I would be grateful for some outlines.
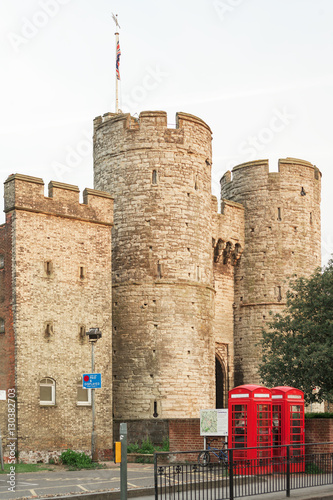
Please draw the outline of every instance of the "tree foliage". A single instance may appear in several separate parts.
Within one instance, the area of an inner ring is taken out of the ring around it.
[[[301,389],[304,393],[306,402],[333,401],[333,260],[331,260],[325,268],[316,270],[313,275],[308,278],[291,279],[290,290],[287,295],[286,307],[283,313],[274,315],[272,321],[268,324],[269,330],[263,331],[262,346],[263,357],[259,369],[259,373],[264,383],[268,386],[288,385]]]

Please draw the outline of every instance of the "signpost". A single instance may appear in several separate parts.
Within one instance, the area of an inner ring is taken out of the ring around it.
[[[91,446],[91,453],[93,461],[97,462],[96,442],[95,423],[95,403],[94,392],[95,388],[101,388],[101,374],[94,374],[94,344],[103,336],[99,328],[90,328],[86,335],[88,336],[91,347],[91,374],[83,374],[83,387],[91,388],[92,415],[92,423]],[[98,377],[95,379],[95,375]],[[88,385],[90,381],[91,385]],[[88,384],[85,386],[84,384]]]
[[[87,374],[83,374],[82,381],[83,379],[83,388],[90,389],[97,389],[102,387],[101,382],[101,373],[93,373],[89,374],[85,373]]]
[[[127,500],[127,423],[120,423],[120,430],[121,452],[120,477],[120,496],[121,500]]]

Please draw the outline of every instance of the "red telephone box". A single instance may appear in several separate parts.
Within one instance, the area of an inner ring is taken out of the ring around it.
[[[238,463],[237,473],[242,474],[257,474],[269,472],[271,467],[272,445],[272,404],[271,391],[264,387],[257,385],[241,385],[229,391],[229,397],[228,406],[229,410],[228,425],[229,447],[235,449],[233,455],[234,461]],[[260,449],[245,449],[249,447],[260,447]]]
[[[304,393],[300,390],[292,387],[284,386],[280,386],[271,389],[272,395],[273,429],[273,455],[275,459],[275,470],[281,470],[286,468],[285,461],[287,450],[283,445],[290,445],[290,470],[294,472],[304,472],[305,462],[304,434],[305,430],[304,425]]]

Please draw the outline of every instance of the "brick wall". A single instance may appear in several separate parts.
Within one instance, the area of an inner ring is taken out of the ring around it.
[[[173,419],[169,421],[169,431],[170,451],[179,451],[200,450],[204,448],[204,438],[200,436],[200,419]]]
[[[200,419],[169,419],[169,429],[170,451],[187,451],[204,449],[204,438],[200,434]],[[333,442],[333,419],[305,419],[305,443],[328,442]],[[210,438],[210,440],[214,446],[224,441],[224,438]],[[333,445],[330,447],[326,447],[324,451],[333,451]]]
[[[169,419],[169,431],[170,451],[183,451],[200,450],[204,449],[204,437],[200,435],[200,418],[195,419]],[[211,437],[209,440],[213,447],[218,447],[224,442],[224,438],[219,437],[217,438]]]
[[[333,442],[333,418],[313,418],[309,419],[305,419],[305,442],[310,443]],[[331,445],[321,446],[319,451],[326,452],[333,452],[333,444]],[[310,447],[313,452],[315,451],[315,447]],[[309,452],[308,447],[306,452]]]
[[[0,226],[0,255],[3,259],[3,263],[0,268],[0,318],[4,320],[4,332],[0,333],[0,390],[5,392],[7,397],[7,390],[15,387],[15,344],[13,322],[12,299],[12,290],[11,286],[12,274],[12,249],[11,245],[12,239],[12,216],[7,214],[6,223]],[[6,448],[8,433],[8,410],[7,401],[0,399],[0,426],[3,438],[3,444]]]

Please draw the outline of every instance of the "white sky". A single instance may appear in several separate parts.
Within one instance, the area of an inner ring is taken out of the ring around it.
[[[3,194],[3,181],[12,173],[21,173],[44,178],[46,186],[51,179],[77,185],[82,189],[93,186],[92,161],[92,121],[94,117],[114,109],[115,80],[114,39],[115,26],[110,12],[118,13],[121,51],[121,110],[134,114],[144,110],[166,110],[169,124],[174,124],[176,111],[184,111],[198,116],[207,122],[213,131],[213,193],[219,197],[219,180],[225,171],[240,163],[254,159],[270,158],[270,170],[277,170],[277,158],[296,157],[315,163],[322,172],[322,255],[324,264],[333,252],[333,232],[330,217],[333,212],[332,174],[333,147],[332,143],[333,79],[331,60],[333,49],[333,0],[327,0],[0,0],[1,62],[2,73],[0,87],[0,189]]]

